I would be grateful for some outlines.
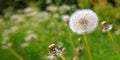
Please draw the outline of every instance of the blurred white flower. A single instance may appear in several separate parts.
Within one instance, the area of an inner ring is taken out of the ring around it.
[[[2,34],[3,37],[10,36],[8,35],[12,32],[11,31],[7,29],[8,30],[4,30],[4,32]]]
[[[14,33],[15,32],[20,28],[17,26],[12,26],[10,29],[10,31]]]
[[[78,34],[89,33],[93,31],[93,29],[94,31],[98,24],[98,18],[96,14],[96,13],[89,9],[85,9],[83,10],[79,10],[72,14],[72,16],[70,18],[69,25],[71,30],[76,33]]]
[[[67,5],[63,5],[59,7],[59,12],[62,14],[70,10],[71,8],[71,7]]]
[[[3,49],[6,49],[12,46],[12,43],[10,42],[5,42],[7,43],[3,43],[2,46]]]
[[[17,23],[15,24],[19,23],[23,23],[25,19],[24,18],[22,15],[18,14],[13,14],[15,15],[10,16],[10,19],[11,21]]]
[[[8,36],[3,36],[3,40],[6,41],[7,41],[11,38]]]
[[[115,30],[115,34],[117,35],[120,35],[120,30],[119,28],[116,32]]]
[[[102,32],[106,32],[112,30],[113,26],[114,25],[108,25],[105,20],[104,22],[103,20],[102,25],[102,29],[103,27]]]
[[[46,8],[46,9],[51,12],[57,12],[58,11],[58,7],[54,5],[51,5]]]
[[[60,15],[58,13],[54,13],[56,14],[53,14],[53,18],[55,19],[59,19]]]
[[[31,30],[27,30],[26,33],[28,35],[33,33],[33,31]]]
[[[52,3],[52,0],[46,0],[46,4],[48,4]]]
[[[34,16],[39,13],[38,12],[37,8],[29,7],[28,7],[24,9],[25,16],[30,17]]]
[[[43,12],[39,12],[36,16],[32,17],[32,20],[39,22],[43,22],[49,20],[50,16],[50,15],[51,14],[46,11],[41,11]]]
[[[2,20],[4,19],[0,18],[0,23],[4,21]]]
[[[64,15],[63,14],[62,19],[64,22],[68,22],[68,21],[70,17],[69,15]]]
[[[26,42],[34,40],[38,37],[37,36],[36,34],[30,34],[26,36],[25,39]]]
[[[27,42],[23,43],[22,42],[21,47],[24,48],[29,46],[29,43]]]
[[[1,43],[4,44],[8,42],[7,40],[2,40]]]

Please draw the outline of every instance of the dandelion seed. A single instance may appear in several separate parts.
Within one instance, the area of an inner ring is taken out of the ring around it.
[[[96,13],[89,9],[84,9],[86,10],[79,10],[72,14],[72,16],[70,18],[69,25],[71,30],[76,33],[79,34],[89,33],[93,31],[93,29],[94,31],[98,24],[98,18],[96,14]]]
[[[102,25],[102,29],[103,27],[102,32],[106,32],[112,30],[113,26],[112,25],[108,25],[105,20],[104,22],[103,20]]]

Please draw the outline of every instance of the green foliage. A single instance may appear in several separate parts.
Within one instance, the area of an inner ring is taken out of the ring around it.
[[[57,45],[60,42],[62,42],[65,49],[65,50],[63,53],[63,54],[66,59],[67,60],[71,60],[74,56],[73,48],[72,47],[70,41],[70,39],[74,41],[73,42],[76,48],[83,46],[77,41],[79,37],[80,38],[83,40],[83,35],[77,35],[74,33],[69,29],[66,28],[70,28],[69,27],[62,18],[62,16],[66,15],[70,16],[72,13],[78,9],[86,9],[89,8],[94,10],[98,16],[99,18],[99,24],[96,30],[89,34],[87,34],[87,38],[89,43],[90,51],[93,57],[93,60],[120,60],[120,55],[118,55],[116,54],[109,37],[108,37],[107,33],[103,33],[102,31],[101,22],[105,20],[106,21],[111,24],[113,24],[113,28],[115,28],[111,31],[110,31],[112,35],[115,40],[116,44],[118,44],[119,48],[120,48],[120,24],[120,12],[119,14],[120,8],[120,0],[115,0],[116,4],[116,6],[111,6],[113,5],[105,1],[104,3],[98,2],[98,4],[94,4],[89,1],[91,0],[53,0],[51,3],[47,4],[46,5],[46,0],[18,0],[21,1],[26,4],[22,4],[27,8],[22,7],[21,4],[18,4],[10,0],[0,0],[0,12],[1,12],[9,6],[11,6],[15,8],[15,9],[19,8],[23,8],[20,10],[16,10],[10,15],[9,15],[7,19],[5,18],[0,18],[0,60],[19,60],[7,49],[3,49],[2,46],[3,46],[2,42],[4,39],[4,37],[10,37],[9,40],[13,44],[11,48],[12,48],[20,55],[25,59],[23,60],[48,60],[47,57],[49,55],[50,51],[48,47],[49,45],[53,43]],[[36,40],[27,42],[25,40],[27,34],[31,33],[30,31],[38,36]],[[84,48],[79,55],[80,56],[78,56],[80,60],[89,60],[87,53]],[[39,43],[39,44],[43,49],[44,50],[40,50],[35,44],[35,42]],[[20,46],[24,43],[29,43],[29,45],[28,46],[23,48],[23,47]],[[70,31],[71,36],[69,39],[69,35],[68,31]],[[11,12],[9,9],[6,13],[8,15],[9,13],[7,12]],[[56,58],[59,60],[61,60],[60,56]],[[52,11],[49,7],[52,6]],[[5,14],[4,15],[3,17],[7,16]],[[42,52],[45,51],[45,54]],[[28,6],[30,7],[26,7],[26,6]],[[5,3],[2,2],[7,2]],[[7,35],[4,34],[9,34]],[[79,8],[78,7],[79,4]]]

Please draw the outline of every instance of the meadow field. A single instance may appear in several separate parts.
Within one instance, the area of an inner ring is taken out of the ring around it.
[[[45,0],[45,2],[45,4],[37,5],[38,2],[44,1],[44,0],[39,0],[35,2],[29,2],[27,7],[21,9],[17,9],[14,11],[12,7],[8,7],[2,15],[1,13],[0,22],[0,60],[120,60],[120,11],[120,0],[70,0],[74,2],[69,3],[69,0],[63,1],[64,0]],[[95,12],[98,18],[98,24],[94,31],[90,33],[82,34],[77,34],[72,31],[69,24],[70,19],[72,14],[78,10],[83,10],[85,9],[89,9]],[[104,21],[106,21],[106,24],[111,25],[112,25],[112,28],[108,31],[103,32],[103,28],[104,28],[101,23]]]

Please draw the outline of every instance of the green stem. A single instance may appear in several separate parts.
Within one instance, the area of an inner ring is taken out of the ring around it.
[[[38,47],[41,52],[42,50],[42,52],[45,56],[47,54],[44,50],[39,44],[38,42],[34,42],[34,44]]]
[[[24,60],[15,50],[10,47],[9,46],[9,51],[20,60]]]
[[[61,55],[62,60],[66,60],[64,57],[64,56]]]
[[[118,47],[116,43],[115,42],[115,41],[112,36],[110,32],[108,30],[108,36],[109,36],[113,46],[116,51],[117,54],[120,54],[119,48]]]
[[[89,48],[87,39],[86,34],[85,32],[84,34],[84,38],[85,46],[88,56],[90,60],[93,60],[92,56],[90,52],[90,48]]]
[[[67,27],[69,37],[70,43],[73,49],[73,52],[77,59],[78,60],[79,60],[75,47],[73,42],[71,34],[69,28]]]

